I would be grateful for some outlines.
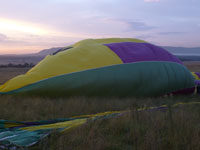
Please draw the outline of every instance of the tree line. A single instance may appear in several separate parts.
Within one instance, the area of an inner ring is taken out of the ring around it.
[[[18,68],[24,68],[28,67],[31,68],[35,66],[35,64],[31,63],[24,62],[26,63],[22,64],[12,64],[14,63],[4,64],[0,65],[0,68],[15,67]]]

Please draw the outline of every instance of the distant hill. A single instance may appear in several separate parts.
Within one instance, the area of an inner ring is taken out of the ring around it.
[[[197,56],[195,55],[200,55],[200,47],[187,48],[183,47],[179,47],[165,46],[160,46],[163,48],[173,54],[178,55],[188,55],[193,56],[191,55]],[[56,47],[54,48],[46,49],[42,50],[39,52],[34,54],[34,55],[43,56],[44,56],[55,53],[57,51],[60,49],[64,48],[62,47]]]
[[[200,55],[198,56],[190,56],[184,55],[186,56],[181,55],[177,55],[178,58],[182,61],[200,61]]]
[[[194,55],[200,55],[200,47],[187,48],[183,47],[176,47],[166,46],[162,46],[163,48],[172,53],[176,55],[191,55],[189,56]]]
[[[62,47],[54,47],[56,48],[45,49],[40,51],[40,52],[34,54],[32,55],[39,56],[46,56],[54,53],[60,49],[64,48]]]
[[[0,55],[0,65],[5,65],[10,63],[15,64],[22,64],[27,63],[31,64],[36,64],[40,61],[46,56],[54,53],[58,51],[64,47],[53,47],[55,48],[46,49],[39,51],[41,52],[31,54],[15,55]],[[190,48],[180,47],[162,46],[165,49],[171,53],[177,56],[180,60],[185,61],[200,61],[200,47]]]
[[[15,65],[18,64],[25,64],[23,63],[33,64],[35,65],[36,64],[43,59],[44,59],[45,56],[52,54],[61,49],[63,48],[61,47],[55,47],[57,48],[53,48],[41,50],[41,51],[37,53],[27,54],[15,55],[17,54],[5,55],[0,55],[0,65],[6,65],[11,63]]]
[[[181,47],[174,47],[166,46],[162,46],[164,49],[175,55],[182,61],[200,61],[200,47],[189,48]]]
[[[11,63],[15,65],[18,64],[22,64],[26,63],[30,64],[33,63],[31,64],[36,64],[40,61],[46,56],[55,52],[62,48],[63,47],[57,47],[55,48],[45,49],[37,53],[28,54],[16,55],[15,54],[11,55],[0,55],[0,65],[6,65]]]
[[[15,64],[13,65],[22,64],[26,64],[24,63],[32,64],[36,64],[44,58],[44,56],[27,55],[0,55],[0,65]]]

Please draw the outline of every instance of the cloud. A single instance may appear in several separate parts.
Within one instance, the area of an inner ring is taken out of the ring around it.
[[[186,32],[159,32],[159,35],[171,35],[184,34]]]
[[[144,40],[151,38],[153,38],[153,36],[147,35],[138,35],[140,36],[135,36],[136,38]]]
[[[160,0],[144,0],[144,2],[160,2]]]
[[[156,28],[156,26],[147,25],[145,22],[131,21],[127,21],[126,23],[129,27],[130,30],[139,31],[143,31],[150,30]]]
[[[0,32],[0,41],[3,41],[7,39],[7,36],[5,34],[1,34]]]
[[[107,18],[102,20],[104,21],[102,22],[107,23],[113,26],[114,27],[118,26],[119,27],[120,27],[122,31],[124,28],[124,31],[122,32],[127,31],[145,31],[150,30],[156,28],[156,26],[148,25],[147,23],[140,21],[132,21],[127,19],[126,21],[126,19],[112,18]],[[119,28],[118,29],[119,31]]]

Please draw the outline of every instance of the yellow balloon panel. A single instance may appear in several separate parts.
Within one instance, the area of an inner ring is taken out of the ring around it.
[[[112,51],[110,49],[103,45],[85,45],[83,46],[78,46],[65,51],[59,53],[55,55],[50,55],[48,56],[37,65],[24,75],[21,75],[14,78],[5,83],[4,85],[0,86],[0,92],[6,92],[17,89],[24,86],[41,80],[59,75],[90,69],[106,66],[117,64],[121,64],[122,62],[120,58]]]

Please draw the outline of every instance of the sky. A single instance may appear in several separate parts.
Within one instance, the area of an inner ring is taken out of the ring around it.
[[[141,39],[156,45],[167,46],[196,47],[200,47],[200,0],[0,0],[0,54],[11,54],[34,53],[46,48],[59,47],[68,46],[68,45],[83,39],[94,38],[106,38],[117,37],[121,38],[125,37]]]

